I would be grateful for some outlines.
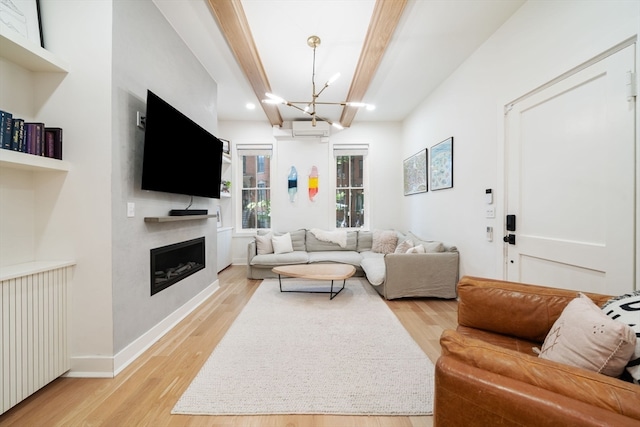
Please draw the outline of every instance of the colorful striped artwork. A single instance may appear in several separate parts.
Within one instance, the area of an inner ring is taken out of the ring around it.
[[[309,198],[312,202],[313,201],[318,192],[318,171],[316,166],[312,166],[311,172],[308,179]]]
[[[297,171],[295,167],[296,166],[291,166],[291,168],[288,177],[288,189],[289,199],[292,204],[295,200],[297,192]]]

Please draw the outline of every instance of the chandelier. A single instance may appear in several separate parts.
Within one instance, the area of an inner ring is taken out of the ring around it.
[[[311,101],[288,101],[281,97],[270,93],[265,93],[267,98],[262,100],[263,103],[274,104],[283,104],[296,109],[310,116],[311,120],[312,126],[316,126],[317,120],[324,121],[339,129],[343,129],[340,123],[332,121],[324,117],[317,115],[316,110],[316,105],[338,105],[343,107],[347,106],[354,107],[363,107],[369,110],[376,109],[374,105],[368,104],[361,102],[321,102],[317,100],[321,93],[341,76],[339,72],[334,75],[322,86],[322,88],[316,93],[315,74],[316,49],[321,43],[321,39],[317,36],[313,35],[307,38],[307,45],[313,49],[312,89]]]

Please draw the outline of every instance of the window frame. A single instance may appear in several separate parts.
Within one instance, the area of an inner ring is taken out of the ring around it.
[[[272,144],[237,144],[234,151],[235,157],[235,164],[237,167],[234,174],[237,185],[233,185],[234,191],[233,191],[235,211],[235,233],[241,235],[253,235],[259,230],[270,230],[272,225],[272,220],[269,221],[269,228],[243,228],[243,202],[242,198],[244,187],[244,178],[243,173],[246,162],[246,156],[262,156],[269,157],[269,179],[270,187],[261,187],[258,181],[255,187],[250,188],[260,192],[269,191],[268,203],[271,205],[273,198],[273,169],[275,165]],[[256,173],[262,173],[258,170],[260,167],[260,161],[256,158]],[[264,172],[264,163],[262,163],[262,169]]]
[[[358,230],[369,231],[371,222],[371,206],[369,186],[369,148],[368,144],[334,144],[332,151],[332,179],[333,203],[330,204],[330,214],[335,228],[343,230]],[[359,227],[337,227],[338,220],[336,207],[337,191],[342,188],[357,189],[362,189],[363,197],[363,224]],[[337,158],[344,156],[358,156],[362,156],[363,167],[362,187],[339,187],[337,182],[338,170]]]

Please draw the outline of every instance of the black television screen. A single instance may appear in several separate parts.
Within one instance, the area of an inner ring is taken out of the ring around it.
[[[144,150],[142,172],[142,189],[212,198],[220,198],[222,154],[222,142],[217,138],[170,105],[152,92],[147,91],[147,107],[145,123]]]

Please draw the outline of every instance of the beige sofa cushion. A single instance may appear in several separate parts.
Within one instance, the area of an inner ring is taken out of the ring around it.
[[[347,244],[343,249],[339,244],[320,240],[309,230],[306,230],[306,249],[308,252],[331,251],[356,251],[357,247],[357,242],[358,232],[351,230],[347,231]]]
[[[421,245],[425,248],[425,252],[429,253],[436,252],[444,252],[445,248],[443,243],[439,241],[432,241],[424,240],[416,235],[409,231],[407,234],[407,239],[411,239],[415,247],[416,246]]]
[[[358,231],[358,238],[356,251],[360,252],[371,251],[372,247],[373,233],[372,231]]]
[[[289,232],[291,239],[293,251],[306,251],[306,245],[305,240],[306,232],[305,228]],[[257,233],[258,235],[263,236],[270,233],[273,233],[273,236],[281,236],[287,233],[278,232],[274,232],[269,230],[258,230]]]

